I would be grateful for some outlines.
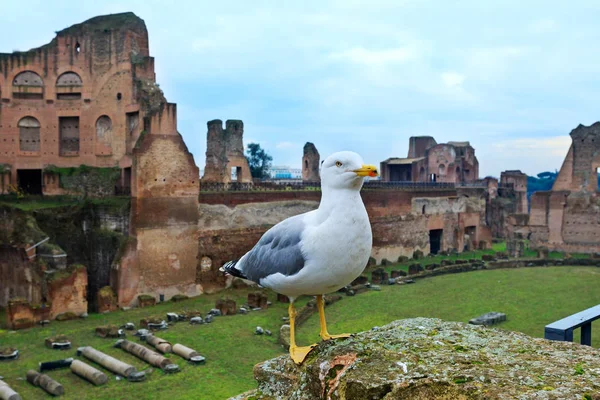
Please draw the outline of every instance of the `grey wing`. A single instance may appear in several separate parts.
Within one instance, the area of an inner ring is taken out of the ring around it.
[[[296,274],[304,267],[305,259],[301,251],[301,238],[305,225],[303,221],[303,214],[286,219],[269,229],[261,238],[254,248],[247,253],[240,261],[242,265],[238,267],[248,279],[260,283],[261,279],[273,274],[280,273],[284,275],[289,276]]]

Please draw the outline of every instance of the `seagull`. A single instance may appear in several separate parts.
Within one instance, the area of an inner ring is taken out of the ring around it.
[[[300,347],[295,344],[295,319],[297,315],[294,302],[301,295],[315,296],[320,317],[320,335],[323,341],[350,335],[330,335],[327,329],[322,295],[336,291],[346,286],[362,273],[370,257],[372,246],[372,230],[360,193],[365,177],[378,177],[377,167],[366,165],[358,154],[348,151],[333,153],[322,162],[320,171],[322,196],[318,209],[291,217],[275,225],[267,231],[253,248],[239,259],[225,263],[220,270],[231,275],[256,282],[262,286],[289,297],[290,345],[289,350],[292,360],[300,365],[315,345]]]

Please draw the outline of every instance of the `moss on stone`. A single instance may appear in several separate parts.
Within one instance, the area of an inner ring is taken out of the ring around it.
[[[181,294],[175,294],[171,299],[171,301],[176,302],[177,302],[189,299],[189,296]]]

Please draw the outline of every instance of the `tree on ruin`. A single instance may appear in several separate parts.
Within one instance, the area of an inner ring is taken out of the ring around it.
[[[249,143],[246,150],[248,162],[252,177],[262,179],[268,177],[268,172],[271,167],[271,163],[273,159],[265,150],[261,148],[260,144],[256,143]]]

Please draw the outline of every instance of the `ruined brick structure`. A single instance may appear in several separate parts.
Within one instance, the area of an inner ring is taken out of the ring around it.
[[[451,142],[438,144],[433,137],[428,136],[410,137],[409,142],[408,158],[390,158],[381,162],[381,180],[386,181],[438,182],[463,183],[470,183],[478,181],[479,167],[474,148],[467,142]]]
[[[207,144],[206,157],[206,165],[202,179],[202,182],[219,183],[227,184],[231,182],[249,183],[253,181],[246,157],[244,156],[243,135],[243,122],[240,120],[227,120],[226,125],[224,130],[222,121],[217,119],[208,122]]]
[[[361,194],[370,218],[373,234],[372,256],[380,263],[384,258],[394,262],[401,256],[411,257],[415,251],[419,250],[426,254],[433,252],[479,248],[488,248],[491,244],[491,233],[485,222],[485,192],[484,188],[446,189],[435,188],[425,189],[362,190]],[[204,282],[212,281],[217,286],[225,285],[225,279],[216,272],[225,261],[238,258],[253,247],[264,232],[272,225],[290,216],[316,208],[320,199],[320,191],[307,191],[281,192],[223,192],[203,193],[200,199],[199,256],[204,262],[199,265],[198,279]]]
[[[520,214],[528,214],[527,183],[527,175],[518,170],[508,170],[501,173],[499,188],[501,190],[513,189],[512,190],[516,199],[516,208],[515,213]]]
[[[196,281],[199,171],[177,128],[177,109],[175,104],[168,103],[155,81],[154,58],[149,55],[148,34],[144,21],[131,12],[97,17],[63,30],[47,45],[28,51],[0,55],[0,168],[4,193],[10,183],[17,184],[30,193],[69,194],[79,189],[77,180],[66,190],[67,178],[62,173],[66,168],[85,165],[85,169],[94,171],[103,168],[117,171],[117,179],[109,185],[110,193],[131,194],[130,220],[124,233],[119,227],[118,234],[126,236],[121,249],[101,249],[100,263],[88,271],[94,285],[93,300],[99,287],[110,284],[118,296],[119,305],[128,306],[136,303],[138,294],[150,294],[158,299],[161,294],[167,299],[176,294],[196,295],[203,291]],[[242,122],[230,121],[231,131],[239,132],[241,149]],[[60,298],[63,289],[57,288],[55,292]],[[99,227],[112,231],[114,227]]]
[[[491,229],[493,237],[508,239],[511,235],[509,224],[506,219],[512,216],[528,215],[529,211],[527,195],[527,175],[518,170],[508,170],[501,173],[500,183],[496,178],[485,178],[488,189],[487,203],[486,220]]]
[[[31,193],[58,194],[65,193],[55,172],[47,170],[48,165],[62,168],[83,165],[94,167],[112,167],[121,169],[121,176],[116,184],[126,192],[130,186],[133,150],[141,134],[147,130],[143,120],[161,114],[164,98],[155,83],[154,59],[149,56],[148,37],[144,22],[131,13],[96,17],[60,31],[49,44],[27,51],[0,55],[0,164],[9,165],[11,172],[3,178]]]
[[[302,180],[305,182],[315,182],[320,181],[320,155],[317,149],[313,143],[307,142],[304,146],[303,150],[302,167]]]
[[[551,191],[537,192],[532,195],[529,227],[531,231],[530,244],[533,248],[572,252],[582,252],[587,253],[600,252],[600,199],[598,195],[598,169],[600,165],[600,121],[590,126],[580,125],[570,132],[572,143]]]

